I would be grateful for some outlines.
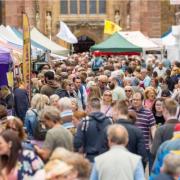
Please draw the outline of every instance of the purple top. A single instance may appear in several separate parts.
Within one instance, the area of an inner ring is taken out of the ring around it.
[[[143,107],[138,111],[135,110],[137,117],[136,123],[137,127],[138,127],[142,130],[145,141],[145,146],[148,151],[150,149],[150,145],[149,142],[150,144],[151,135],[150,131],[151,127],[155,125],[156,123],[155,124],[155,119],[153,114],[150,110],[146,109]]]

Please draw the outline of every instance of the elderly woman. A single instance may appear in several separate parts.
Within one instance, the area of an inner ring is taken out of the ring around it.
[[[25,126],[27,130],[28,134],[28,137],[31,139],[35,139],[33,138],[37,139],[36,134],[35,136],[36,131],[35,130],[37,125],[37,121],[38,122],[40,118],[39,119],[42,110],[43,110],[45,106],[49,104],[49,98],[45,95],[39,94],[35,94],[37,95],[34,95],[31,101],[31,107],[27,112],[25,118]]]
[[[153,87],[147,87],[144,92],[145,96],[144,104],[145,108],[149,109],[150,110],[151,110],[153,105],[156,98],[156,94],[157,96],[156,91]]]

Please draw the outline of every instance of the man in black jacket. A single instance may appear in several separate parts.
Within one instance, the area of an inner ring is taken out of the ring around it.
[[[97,98],[93,98],[88,102],[87,109],[87,114],[89,115],[82,119],[82,120],[78,127],[77,132],[75,135],[74,140],[74,146],[75,150],[80,152],[83,148],[83,152],[87,155],[85,156],[92,162],[94,162],[94,158],[98,155],[108,150],[108,145],[106,135],[106,130],[108,125],[112,124],[112,120],[108,117],[106,117],[104,113],[100,112],[100,100]]]
[[[112,110],[113,112],[113,120],[116,121],[114,122],[123,126],[127,129],[129,137],[129,142],[127,146],[127,149],[131,152],[138,155],[142,156],[142,160],[144,165],[146,164],[147,160],[147,152],[146,152],[144,140],[142,132],[139,128],[135,126],[131,120],[129,119],[128,114],[128,107],[125,101],[117,101],[115,105],[114,105]]]

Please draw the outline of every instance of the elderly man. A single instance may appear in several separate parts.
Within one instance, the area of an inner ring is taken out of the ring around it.
[[[108,141],[110,149],[110,150],[101,155],[97,156],[95,159],[95,161],[91,175],[90,180],[121,180],[133,180],[131,179],[138,180],[144,180],[144,172],[141,160],[141,157],[132,153],[131,153],[125,148],[128,143],[128,133],[124,126],[118,125],[112,125],[108,127]]]
[[[103,94],[105,90],[109,89],[107,88],[108,78],[106,75],[100,75],[98,78],[98,85],[101,91],[101,94]]]
[[[35,146],[35,149],[38,155],[44,160],[48,160],[51,154],[55,148],[59,147],[63,147],[69,150],[72,150],[73,148],[73,137],[72,135],[67,129],[60,125],[60,113],[55,107],[49,106],[44,109],[42,113],[42,119],[45,125],[49,130],[47,132],[45,140],[42,148],[40,148],[37,146]]]

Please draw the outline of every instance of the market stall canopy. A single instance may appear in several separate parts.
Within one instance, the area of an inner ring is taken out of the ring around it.
[[[6,48],[0,46],[0,64],[8,64],[12,63],[12,59],[10,50]]]
[[[19,30],[14,27],[6,26],[6,29],[11,32],[15,34],[18,38],[22,40],[23,38],[23,33],[19,31]],[[32,46],[42,50],[44,51],[48,49],[46,48],[38,43],[37,43],[31,39],[31,44]]]
[[[117,32],[118,33],[115,33],[107,39],[104,41],[91,47],[90,50],[93,51],[107,52],[110,53],[110,52],[115,53],[128,53],[126,54],[137,52],[139,53],[142,52],[142,48],[137,46],[133,44],[128,41]]]
[[[35,28],[34,27],[31,31],[31,39],[37,43],[43,46],[49,50],[52,51],[50,52],[56,54],[61,55],[67,55],[69,52],[69,50],[59,45],[52,41],[48,38],[45,36]]]
[[[5,40],[6,41],[16,45],[21,46],[23,45],[23,42],[14,35],[11,34],[13,33],[11,33],[7,30],[5,26],[1,25],[0,28],[0,38]]]
[[[171,28],[161,36],[162,44],[165,46],[175,46],[176,44],[176,38],[173,36],[172,32],[172,28]]]
[[[147,37],[143,35],[140,31],[121,31],[117,33],[119,33],[119,34],[131,43],[142,48],[145,51],[154,50],[158,51],[156,50],[161,50],[162,48],[162,46],[159,46],[152,41]]]

